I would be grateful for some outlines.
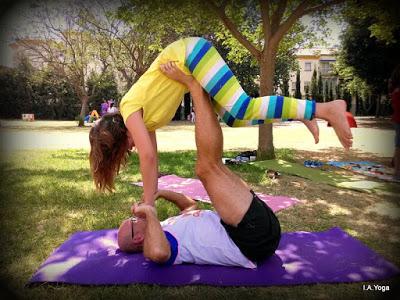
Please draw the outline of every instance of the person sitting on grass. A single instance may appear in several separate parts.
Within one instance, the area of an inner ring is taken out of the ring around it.
[[[143,252],[144,256],[157,263],[170,264],[190,263],[235,266],[239,266],[247,268],[255,268],[257,263],[262,261],[273,255],[279,244],[281,233],[280,223],[271,209],[261,200],[255,194],[244,181],[222,164],[223,140],[222,130],[213,111],[210,99],[199,84],[189,76],[183,74],[176,68],[164,70],[167,75],[187,85],[193,97],[196,110],[195,135],[197,150],[196,173],[206,190],[216,211],[206,210],[196,210],[196,205],[194,201],[186,196],[169,191],[158,191],[153,198],[162,197],[176,204],[180,209],[182,213],[160,223],[155,207],[145,203],[132,205],[132,212],[135,217],[123,221],[118,231],[118,245],[122,251],[131,252]]]
[[[126,161],[129,150],[135,147],[138,154],[144,190],[144,202],[153,205],[153,198],[157,190],[158,166],[156,130],[168,124],[172,119],[187,89],[185,85],[170,78],[163,73],[161,67],[166,66],[170,68],[176,65],[185,75],[192,75],[212,98],[213,108],[227,125],[233,127],[260,124],[277,120],[297,119],[303,121],[314,137],[317,144],[319,132],[315,117],[330,121],[340,141],[346,149],[352,146],[352,136],[345,117],[346,103],[342,100],[338,100],[327,103],[323,103],[280,96],[267,96],[252,98],[243,90],[237,79],[212,44],[203,38],[192,37],[176,41],[165,48],[147,70],[123,97],[119,106],[120,113],[105,115],[96,126],[91,129],[89,137],[91,146],[89,158],[91,171],[96,188],[102,191],[114,189],[114,180],[120,168]]]

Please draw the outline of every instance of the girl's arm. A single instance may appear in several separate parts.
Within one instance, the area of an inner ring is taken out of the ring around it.
[[[158,154],[157,156],[158,150],[157,145],[156,132],[154,131],[150,132],[149,131],[150,138],[152,142],[152,144],[155,150],[156,156],[157,175],[157,179],[159,175],[159,167]],[[157,188],[156,191],[157,193]],[[156,199],[155,197],[154,199]]]
[[[157,190],[158,170],[158,166],[157,151],[154,145],[155,141],[155,134],[153,138],[145,126],[142,116],[142,111],[138,111],[131,114],[126,121],[126,125],[133,140],[138,153],[140,164],[140,169],[142,177],[144,193],[143,194],[143,199],[144,203],[154,206],[155,199],[154,197]]]

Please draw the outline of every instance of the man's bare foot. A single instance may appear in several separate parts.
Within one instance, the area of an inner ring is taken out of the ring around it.
[[[316,145],[319,141],[319,127],[316,119],[312,119],[314,120],[301,120],[311,133],[313,135]]]
[[[346,102],[343,100],[336,100],[331,102],[323,103],[317,103],[316,108],[315,117],[323,119],[329,122],[332,126],[341,143],[345,149],[349,149],[352,145],[353,141],[352,142],[353,137],[345,114],[346,112]]]

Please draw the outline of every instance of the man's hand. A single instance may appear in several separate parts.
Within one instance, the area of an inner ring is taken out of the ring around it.
[[[140,204],[136,204],[136,202],[131,208],[131,210],[132,214],[140,218],[146,219],[150,214],[157,216],[157,213],[155,207],[144,203]]]
[[[187,86],[189,86],[194,80],[193,76],[189,75],[187,75],[176,66],[175,62],[171,61],[169,61],[169,62],[165,64],[161,64],[160,67],[161,70],[166,76]]]

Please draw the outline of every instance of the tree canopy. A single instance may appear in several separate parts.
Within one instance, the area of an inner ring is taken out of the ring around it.
[[[342,52],[341,54],[344,64],[351,67],[355,75],[366,82],[375,93],[384,93],[387,89],[387,81],[393,69],[400,61],[400,44],[396,42],[388,44],[384,41],[378,39],[371,35],[369,28],[375,21],[371,18],[362,19],[356,18],[352,18],[348,20],[349,26],[342,38]],[[396,30],[392,35],[396,40],[400,38],[400,30]]]
[[[322,26],[327,13],[332,6],[343,2],[343,0],[317,1],[257,1],[253,0],[241,1],[221,1],[207,0],[203,1],[159,0],[146,2],[137,0],[126,0],[119,11],[119,16],[126,21],[141,25],[137,27],[155,34],[154,47],[165,46],[165,41],[185,34],[198,33],[208,38],[215,36],[226,47],[231,50],[227,53],[227,59],[236,62],[243,62],[246,56],[251,55],[259,69],[260,95],[269,95],[273,93],[278,81],[283,86],[283,82],[287,80],[287,73],[281,72],[281,78],[276,78],[275,71],[279,65],[277,60],[280,52],[284,55],[294,47],[288,47],[288,44],[299,46],[299,38],[305,40],[313,36],[311,31],[303,35],[305,28],[299,30],[299,20],[303,15],[321,14],[320,22]],[[260,125],[259,136],[258,155],[263,158],[274,157],[272,130],[271,124]],[[284,42],[287,37],[287,44]]]

